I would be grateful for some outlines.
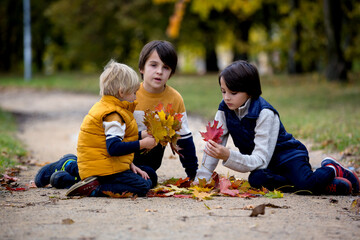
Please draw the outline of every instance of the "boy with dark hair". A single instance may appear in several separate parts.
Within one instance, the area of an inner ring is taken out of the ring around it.
[[[221,144],[209,140],[205,147],[202,165],[197,174],[196,179],[210,179],[220,159],[224,166],[239,172],[251,172],[249,176],[249,182],[252,187],[258,188],[265,187],[271,190],[276,189],[295,191],[309,191],[315,194],[324,194],[345,195],[359,193],[360,183],[356,173],[345,168],[333,158],[328,157],[323,160],[320,168],[313,172],[309,160],[308,152],[305,146],[286,131],[280,119],[279,114],[273,106],[260,96],[262,92],[259,75],[255,66],[245,61],[240,60],[231,64],[221,72],[218,79],[223,98],[215,117],[224,130],[221,139]],[[231,150],[225,147],[230,134],[237,149]],[[285,186],[294,186],[292,188],[280,188]]]
[[[138,125],[139,131],[145,132],[146,128],[143,122],[144,117],[144,113],[147,109],[154,110],[157,105],[161,103],[165,106],[172,103],[172,108],[175,112],[183,115],[182,120],[182,126],[179,132],[180,138],[177,143],[181,152],[180,160],[188,177],[192,179],[195,177],[198,166],[195,148],[191,131],[189,130],[186,112],[184,102],[181,95],[173,88],[165,84],[175,72],[178,60],[176,51],[171,43],[166,41],[155,40],[150,42],[144,46],[140,54],[139,61],[139,68],[143,81],[137,94],[137,99],[139,103],[136,107],[134,115]],[[134,164],[141,165],[149,166],[156,171],[161,165],[165,148],[160,144],[145,154],[135,153]]]

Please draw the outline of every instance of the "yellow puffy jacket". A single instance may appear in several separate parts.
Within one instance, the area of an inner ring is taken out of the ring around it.
[[[138,130],[136,122],[133,116],[134,109],[137,103],[136,102],[132,103],[125,101],[121,101],[113,96],[105,95],[92,107],[87,115],[84,119],[80,128],[77,147],[79,174],[82,179],[92,176],[104,176],[113,174],[130,169],[130,165],[133,161],[134,153],[121,156],[110,156],[107,151],[106,144],[106,138],[103,125],[103,120],[108,114],[116,112],[122,117],[126,125],[125,135],[123,141],[126,142],[134,141],[138,140]]]

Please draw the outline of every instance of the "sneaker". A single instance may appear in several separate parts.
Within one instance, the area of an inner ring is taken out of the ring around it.
[[[91,177],[84,179],[85,180],[79,182],[74,185],[66,192],[66,196],[90,196],[93,191],[100,185],[98,179],[97,181],[97,177]]]
[[[334,159],[330,157],[326,157],[321,163],[322,168],[323,167],[327,166],[328,168],[329,166],[334,168],[336,173],[336,177],[339,177],[344,178],[350,181],[352,185],[353,193],[358,193],[360,188],[360,182],[358,177],[355,172],[348,169],[344,167],[338,162]]]
[[[72,176],[71,174],[65,171],[56,171],[51,175],[50,182],[51,185],[56,188],[61,189],[69,188],[76,183],[79,182],[80,179],[77,177]]]
[[[65,166],[68,162],[77,160],[77,157],[73,154],[66,154],[59,160],[53,163],[49,164],[46,165],[39,170],[35,177],[35,184],[38,188],[47,186],[50,183],[50,179],[53,173],[60,170],[64,171],[65,170]]]
[[[350,181],[344,178],[340,177],[335,177],[331,184],[328,185],[325,190],[325,193],[333,195],[347,195],[351,194],[352,190],[352,185]]]

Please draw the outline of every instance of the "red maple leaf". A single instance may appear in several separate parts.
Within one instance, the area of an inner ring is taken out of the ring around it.
[[[239,194],[239,190],[235,189],[229,189],[231,186],[231,182],[230,180],[225,178],[221,178],[220,180],[220,184],[219,189],[220,187],[220,193],[234,197],[238,194]]]
[[[167,107],[164,109],[166,113],[171,114],[169,115],[174,115],[175,113],[175,112],[172,108],[172,104],[168,103]]]
[[[223,132],[222,126],[221,125],[218,129],[217,126],[219,122],[219,121],[214,120],[213,126],[211,126],[210,121],[206,127],[207,132],[200,132],[201,136],[202,136],[204,141],[208,141],[211,140],[217,143],[221,143],[221,141],[220,137],[222,136]]]
[[[175,186],[183,188],[187,188],[190,187],[192,181],[188,178],[190,177],[188,177],[184,179],[180,178],[175,184]]]
[[[163,110],[163,103],[160,102],[157,106],[156,105],[154,109],[155,111],[159,111]]]

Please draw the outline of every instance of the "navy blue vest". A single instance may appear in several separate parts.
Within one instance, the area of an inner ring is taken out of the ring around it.
[[[221,102],[219,106],[219,110],[225,113],[226,122],[228,130],[236,146],[242,154],[251,155],[255,145],[254,141],[255,135],[256,120],[257,120],[261,111],[266,108],[272,110],[278,115],[279,115],[275,108],[270,105],[266,100],[260,97],[256,100],[252,99],[248,112],[241,120],[237,117],[236,113],[228,108],[224,101]],[[274,168],[288,161],[298,157],[306,157],[308,160],[308,152],[305,146],[299,141],[294,138],[291,134],[287,133],[283,125],[280,120],[280,126],[279,133],[275,149],[268,168]]]

